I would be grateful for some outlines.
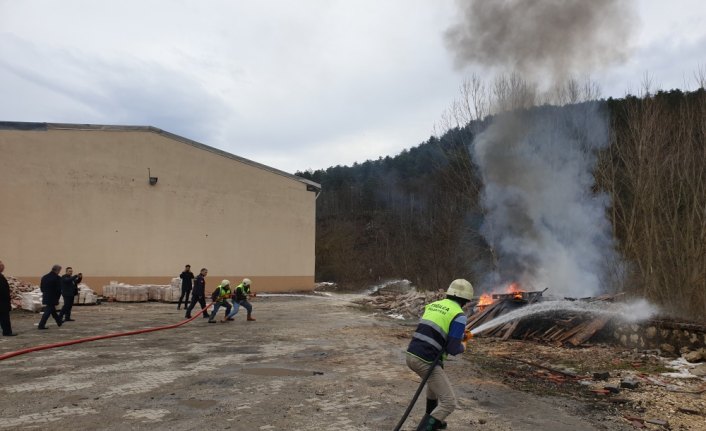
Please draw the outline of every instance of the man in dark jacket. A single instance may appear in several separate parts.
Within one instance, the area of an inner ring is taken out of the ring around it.
[[[5,267],[3,262],[0,260],[0,326],[2,329],[2,336],[14,336],[18,334],[12,332],[10,317],[10,313],[11,309],[9,284],[3,273]]]
[[[63,321],[73,321],[76,319],[71,319],[71,312],[75,297],[79,291],[78,285],[82,280],[82,272],[77,275],[73,275],[73,271],[72,267],[67,267],[64,274],[61,278],[61,293],[64,303],[62,308],[59,314],[59,318]]]
[[[190,265],[185,265],[185,270],[178,276],[182,279],[181,291],[181,295],[178,302],[177,310],[180,310],[181,304],[183,299],[184,307],[187,308],[189,301],[189,296],[192,289],[192,284],[194,276],[190,269]]]
[[[39,330],[47,329],[46,323],[50,315],[54,318],[58,326],[61,326],[63,322],[59,317],[56,310],[61,294],[61,278],[59,274],[62,267],[59,265],[54,265],[49,273],[45,275],[41,278],[40,287],[43,295],[42,298],[42,304],[45,305],[45,309],[38,326]]]
[[[201,305],[203,316],[203,318],[209,318],[209,315],[206,309],[205,292],[205,277],[209,271],[205,268],[202,268],[199,274],[194,281],[194,285],[192,293],[192,298],[189,306],[186,311],[185,318],[191,318],[191,312],[197,302]]]

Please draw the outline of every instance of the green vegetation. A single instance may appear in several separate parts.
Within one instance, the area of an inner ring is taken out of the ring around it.
[[[482,183],[468,151],[476,135],[488,125],[492,117],[471,120],[400,154],[349,166],[337,166],[322,170],[302,172],[297,174],[322,184],[323,192],[317,201],[316,279],[352,285],[369,283],[388,278],[407,278],[419,287],[430,289],[445,288],[449,280],[462,277],[476,282],[492,268],[495,260],[494,251],[478,233],[485,214],[480,203]],[[606,290],[623,291],[650,299],[678,316],[702,319],[706,314],[706,91],[702,88],[693,92],[672,91],[601,101],[611,118],[611,146],[601,152],[594,173],[596,192],[607,192],[613,201],[606,212],[625,262],[620,262],[620,276]],[[551,109],[545,105],[528,109]]]

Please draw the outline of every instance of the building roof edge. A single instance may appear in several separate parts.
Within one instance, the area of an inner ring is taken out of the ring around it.
[[[30,122],[5,121],[0,121],[0,130],[42,131],[55,130],[126,131],[143,131],[155,133],[166,137],[195,147],[221,156],[229,158],[254,167],[306,184],[308,189],[317,192],[321,190],[321,185],[317,183],[272,167],[256,162],[196,141],[164,130],[153,126],[114,125],[64,123]]]

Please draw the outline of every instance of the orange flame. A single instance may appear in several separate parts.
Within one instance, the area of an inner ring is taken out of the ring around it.
[[[482,307],[492,304],[493,302],[492,296],[489,294],[485,293],[480,296],[477,306]]]
[[[523,295],[524,291],[520,288],[519,284],[515,282],[512,282],[508,287],[508,293],[512,293],[514,299],[523,299]]]

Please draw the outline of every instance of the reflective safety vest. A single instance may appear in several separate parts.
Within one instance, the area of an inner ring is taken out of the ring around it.
[[[442,362],[446,357],[445,349],[448,339],[448,334],[452,321],[460,314],[464,314],[461,306],[456,302],[450,299],[444,299],[429,304],[425,306],[425,311],[418,325],[407,350],[407,353],[415,356],[429,363],[433,362],[439,353],[444,352],[441,358]]]
[[[250,286],[246,286],[242,283],[240,283],[236,288],[236,296],[235,300],[238,301],[246,300],[248,295],[250,294]]]
[[[230,295],[231,294],[231,290],[229,285],[227,286],[222,286],[220,285],[216,288],[219,290],[218,295],[218,296],[215,301],[220,301],[221,303],[226,302],[226,296]]]

